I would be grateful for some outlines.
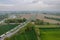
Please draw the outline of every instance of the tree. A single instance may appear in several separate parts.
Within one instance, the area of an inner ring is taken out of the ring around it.
[[[4,40],[10,40],[7,36]]]
[[[43,25],[44,23],[42,19],[40,22],[40,25]]]
[[[24,22],[28,19],[25,18],[23,18],[23,22]]]
[[[60,23],[57,23],[57,25],[60,25]]]
[[[28,31],[33,30],[34,26],[34,25],[30,23],[26,26],[26,30],[24,31]]]
[[[48,22],[45,24],[49,25],[51,23]]]
[[[38,25],[43,25],[44,24],[43,20],[36,19],[35,24]]]

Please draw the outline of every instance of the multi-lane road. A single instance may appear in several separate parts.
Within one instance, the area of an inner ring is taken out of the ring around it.
[[[17,32],[22,28],[26,26],[30,21],[26,22],[25,22],[19,25],[15,28],[11,30],[0,36],[0,40],[4,40],[4,38],[9,37],[16,33]]]
[[[34,16],[31,16],[26,22],[22,23],[16,27],[12,29],[4,34],[0,36],[0,40],[4,40],[4,38],[9,37],[16,33],[22,28],[26,26],[33,18],[34,20]],[[3,22],[5,20],[4,18]],[[1,21],[1,23],[2,23],[2,22]]]

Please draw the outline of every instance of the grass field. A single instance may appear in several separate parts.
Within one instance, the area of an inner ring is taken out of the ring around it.
[[[1,35],[12,29],[18,25],[19,24],[8,24],[6,25],[0,25],[0,35]]]
[[[40,39],[43,40],[60,40],[60,24],[59,26],[57,25],[35,25],[36,28],[38,28],[41,35],[39,35]],[[13,35],[9,38],[8,37],[4,39],[7,40],[38,40],[37,35],[34,29],[34,25],[28,24],[25,28],[21,28],[23,29],[17,32],[17,33]],[[33,27],[33,29],[30,28]],[[42,28],[41,29],[41,27],[42,27]],[[53,28],[52,29],[52,27],[53,27]],[[56,29],[56,27],[57,27],[57,28]],[[59,27],[59,28],[58,29],[58,27]],[[27,30],[26,31],[26,29],[27,29]]]
[[[42,28],[56,28],[60,27],[60,25],[35,25],[35,27]]]
[[[12,37],[5,39],[6,40],[37,40],[37,37],[34,30],[28,30],[30,31],[26,31],[21,33],[19,32],[12,36]]]
[[[41,30],[40,28],[40,33],[41,35],[40,36],[41,40],[60,40],[60,28],[42,28]]]

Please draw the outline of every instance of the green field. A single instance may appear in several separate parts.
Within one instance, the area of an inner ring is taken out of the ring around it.
[[[35,25],[35,27],[42,28],[56,28],[60,27],[60,25]]]
[[[0,35],[1,35],[12,29],[18,25],[19,24],[7,24],[5,25],[0,25]]]
[[[41,30],[40,28],[40,33],[41,35],[40,36],[41,40],[60,40],[60,28],[42,28]]]
[[[60,40],[60,25],[33,25],[29,24],[24,28],[20,29],[21,30],[16,33],[17,34],[12,35],[9,39],[8,37],[4,39],[7,40],[38,40],[37,36],[36,32],[34,27],[38,28],[40,33],[40,35],[38,35],[39,36],[41,40]],[[52,29],[52,27],[53,27],[53,28]]]
[[[37,37],[34,30],[28,30],[30,31],[25,31],[21,33],[20,31],[11,37],[9,38],[4,39],[6,40],[37,40]]]

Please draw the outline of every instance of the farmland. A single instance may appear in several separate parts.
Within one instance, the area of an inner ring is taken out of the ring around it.
[[[59,23],[60,23],[60,21],[57,20],[60,18],[60,16],[51,15],[43,14],[37,14],[36,18],[44,21],[45,22],[54,23],[52,24]],[[54,19],[49,19],[45,18],[45,16],[53,18],[52,17],[55,19],[53,20]]]
[[[29,24],[24,28],[23,28],[15,34],[13,35],[9,38],[5,38],[5,40],[38,40],[37,36],[39,36],[41,40],[60,40],[60,27],[59,29],[60,25],[50,25],[52,24],[48,25],[34,25],[36,26]],[[40,33],[40,35],[37,35],[35,31],[35,29],[36,28],[38,28]],[[35,28],[34,28],[34,27],[35,27]]]
[[[35,27],[42,28],[56,28],[60,27],[60,25],[35,25]]]
[[[60,40],[60,28],[44,28],[46,29],[43,28],[41,29],[40,30],[40,34],[41,40]]]
[[[18,25],[19,24],[2,24],[4,25],[0,25],[0,35],[1,35],[12,29]]]
[[[46,19],[50,19],[60,21],[60,18],[56,18],[50,17],[45,16]]]
[[[33,20],[33,22],[31,21],[31,23],[26,25],[26,26],[20,29],[19,31],[14,34],[12,36],[9,37],[6,37],[4,40],[39,40],[40,38],[41,40],[60,40],[60,24],[57,24],[60,23],[60,21],[57,21],[60,20],[59,17],[55,17],[59,19],[54,19],[54,17],[52,16],[53,18],[50,19],[49,18],[47,19],[47,18],[44,18],[45,16],[44,14],[38,15],[36,16],[36,20]],[[18,20],[17,21],[15,21],[15,23],[18,23]],[[54,19],[53,21],[52,19]],[[14,22],[11,22],[14,23]],[[24,15],[23,15],[25,17]],[[26,18],[27,18],[27,17]],[[13,21],[14,21],[14,20]],[[9,22],[8,22],[9,23]],[[33,24],[33,25],[32,25]],[[38,30],[39,29],[39,30]],[[40,33],[40,34],[39,34]]]
[[[18,33],[10,38],[8,39],[11,40],[37,40],[36,36],[33,29],[32,31],[31,29],[31,31],[20,33]]]
[[[14,35],[9,38],[5,38],[5,40],[37,40],[37,38],[34,28],[30,29],[31,28],[25,29],[27,28],[23,28]],[[22,30],[23,30],[23,31],[22,32]]]

